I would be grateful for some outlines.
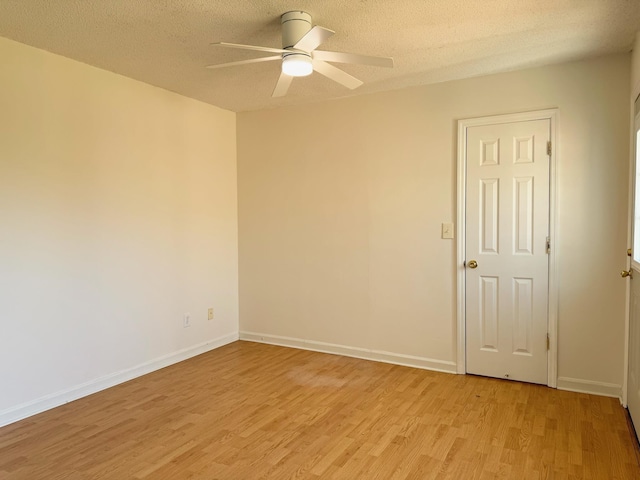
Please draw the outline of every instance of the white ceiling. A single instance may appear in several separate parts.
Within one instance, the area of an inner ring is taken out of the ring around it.
[[[194,98],[232,111],[244,111],[311,102],[573,60],[629,50],[636,30],[640,30],[640,0],[279,0],[0,0],[0,35]],[[320,49],[394,57],[396,67],[392,69],[352,65],[335,65],[366,82],[354,92],[317,74],[304,78],[295,79],[286,97],[273,99],[271,93],[279,75],[279,62],[269,62],[212,70],[204,69],[205,65],[258,57],[261,53],[210,46],[211,42],[223,41],[280,48],[280,14],[291,10],[305,10],[313,16],[313,23],[337,31]]]

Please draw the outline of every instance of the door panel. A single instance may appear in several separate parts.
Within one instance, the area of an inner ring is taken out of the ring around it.
[[[627,397],[628,409],[636,430],[640,434],[640,320],[640,271],[634,271],[635,280],[631,281],[630,310],[629,353],[629,363],[627,389]]]
[[[498,289],[499,281],[498,277],[492,277],[480,276],[481,291],[479,311],[482,336],[480,349],[491,351],[497,351],[498,345]]]
[[[640,173],[640,96],[635,103],[635,121],[634,138],[635,154],[634,199],[630,213],[631,230],[633,237],[633,257],[631,263],[634,275],[630,285],[629,310],[628,371],[627,376],[627,402],[629,413],[635,426],[636,432],[640,432],[640,267],[640,218],[637,218],[640,214],[640,182],[638,177]]]
[[[465,272],[466,306],[466,369],[468,373],[546,384],[547,378],[548,265],[547,240],[549,233],[549,158],[547,150],[551,126],[550,119],[468,127],[466,142],[466,255],[467,268]],[[471,260],[477,261],[477,268],[471,268]]]

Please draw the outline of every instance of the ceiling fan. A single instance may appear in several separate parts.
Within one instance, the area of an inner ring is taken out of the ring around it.
[[[348,63],[387,67],[393,67],[393,58],[316,50],[318,46],[332,36],[336,32],[319,26],[312,27],[311,15],[303,11],[291,11],[281,15],[282,35],[282,48],[276,48],[220,42],[211,45],[264,52],[277,53],[277,55],[208,66],[206,68],[213,69],[261,62],[281,60],[281,73],[271,97],[280,97],[285,95],[294,77],[300,77],[310,75],[314,70],[332,80],[337,82],[350,89],[354,89],[362,85],[362,81],[326,62]]]

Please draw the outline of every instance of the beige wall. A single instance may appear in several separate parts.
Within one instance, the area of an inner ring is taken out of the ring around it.
[[[238,114],[238,139],[241,332],[341,345],[414,357],[428,365],[456,362],[455,242],[440,239],[440,222],[455,222],[456,172],[456,119],[557,107],[559,111],[558,215],[559,229],[559,374],[567,386],[596,383],[616,393],[622,383],[625,291],[618,271],[625,265],[629,98],[629,54],[377,94],[306,106]]]
[[[237,199],[235,114],[133,80],[0,38],[0,300],[0,423],[73,397],[169,362],[238,335],[237,270]],[[182,315],[191,312],[191,328],[182,327]],[[215,321],[207,321],[207,307],[215,307]]]
[[[633,50],[631,57],[631,79],[632,95],[635,99],[640,92],[640,32],[638,32],[634,43]]]

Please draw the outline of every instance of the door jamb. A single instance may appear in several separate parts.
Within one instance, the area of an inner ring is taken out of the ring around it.
[[[636,143],[636,129],[638,114],[636,114],[636,103],[640,97],[640,81],[632,89],[630,97],[630,145],[629,176],[628,212],[627,227],[627,244],[630,249],[634,249],[633,238],[633,227],[635,212],[635,199],[636,153],[638,146]],[[628,378],[630,365],[629,364],[629,350],[631,315],[631,282],[627,280],[625,294],[625,314],[623,372],[622,393],[621,402],[623,407],[628,408]],[[637,269],[632,255],[627,258],[627,270]]]
[[[457,178],[457,252],[456,256],[457,284],[457,374],[466,374],[466,354],[465,345],[466,337],[465,314],[465,235],[466,165],[466,145],[467,129],[473,126],[550,119],[550,137],[552,144],[552,153],[549,159],[550,164],[549,215],[549,234],[551,245],[549,256],[548,313],[548,321],[549,349],[547,353],[547,386],[557,388],[557,349],[558,292],[557,271],[558,247],[557,212],[557,169],[559,145],[557,136],[558,108],[526,112],[464,119],[458,121]]]

